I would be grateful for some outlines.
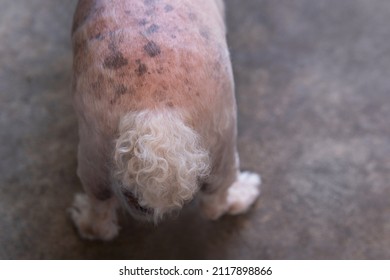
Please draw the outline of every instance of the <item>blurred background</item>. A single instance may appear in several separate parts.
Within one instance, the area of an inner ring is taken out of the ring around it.
[[[76,192],[81,192],[81,185],[76,175],[77,124],[70,97],[72,55],[70,41],[71,21],[77,0],[0,0],[0,259],[342,259],[390,259],[390,0],[266,0],[226,1],[228,36],[235,76],[239,118],[239,147],[242,168],[260,173],[263,179],[262,196],[252,210],[245,216],[227,216],[216,222],[205,221],[197,212],[197,208],[191,205],[175,220],[169,220],[156,227],[123,218],[121,235],[111,243],[80,241],[66,212]]]

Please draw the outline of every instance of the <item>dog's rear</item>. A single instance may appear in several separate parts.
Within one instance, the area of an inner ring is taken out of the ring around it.
[[[124,206],[134,215],[141,215],[134,207],[141,207],[151,214],[150,218],[159,219],[163,214],[182,207],[185,202],[191,200],[198,189],[198,183],[208,175],[209,165],[209,158],[208,153],[202,146],[199,135],[184,123],[181,114],[174,110],[146,110],[141,112],[129,113],[122,118],[119,129],[119,137],[116,142],[115,153],[115,176],[120,180],[121,184],[116,184],[115,189]],[[138,200],[134,203],[129,203],[129,198]],[[147,216],[143,213],[143,217]]]
[[[258,194],[259,178],[254,175],[239,176],[238,161],[236,150],[236,113],[232,72],[225,36],[222,0],[171,0],[167,1],[151,0],[138,1],[126,0],[111,1],[105,0],[80,0],[75,14],[73,30],[74,70],[73,98],[79,121],[79,132],[80,136],[78,173],[88,196],[77,196],[71,215],[83,237],[109,239],[116,235],[117,231],[115,211],[118,199],[133,216],[156,221],[166,213],[180,208],[198,192],[202,192],[201,207],[209,218],[215,219],[225,213],[240,213],[246,211]]]

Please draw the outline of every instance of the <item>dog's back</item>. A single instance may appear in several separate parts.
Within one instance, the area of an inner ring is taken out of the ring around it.
[[[193,122],[199,122],[206,113],[206,120],[221,102],[235,103],[232,97],[233,89],[229,55],[227,51],[221,1],[199,0],[195,1],[183,0],[160,1],[156,0],[133,1],[125,0],[110,1],[106,0],[81,0],[76,11],[73,29],[74,67],[75,79],[75,99],[82,111],[88,110],[88,114],[99,120],[104,119],[108,130],[116,130],[119,119],[129,112],[139,111],[147,109],[185,109]]]

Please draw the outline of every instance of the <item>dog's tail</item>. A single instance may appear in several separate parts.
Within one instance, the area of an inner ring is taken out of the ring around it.
[[[116,190],[122,201],[126,200],[126,191],[132,193],[132,198],[136,197],[140,205],[146,205],[154,210],[154,220],[159,219],[164,213],[181,208],[186,201],[190,200],[198,189],[199,180],[207,176],[209,171],[209,159],[208,152],[202,148],[198,134],[183,122],[181,115],[174,111],[162,111],[151,110],[139,112],[129,113],[121,119],[119,127],[119,136],[116,142],[114,159],[116,176],[121,182],[120,190]]]

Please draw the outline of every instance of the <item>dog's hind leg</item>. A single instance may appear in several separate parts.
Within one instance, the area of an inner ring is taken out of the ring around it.
[[[239,172],[239,161],[235,146],[235,144],[228,141],[224,141],[216,152],[217,156],[214,156],[214,162],[212,170],[208,180],[202,187],[201,203],[201,207],[206,217],[213,220],[217,219],[224,214],[238,214],[245,213],[255,201],[260,193],[260,187],[261,181],[260,176],[254,173],[244,172]]]
[[[72,219],[81,237],[90,240],[102,240],[107,241],[112,239],[117,236],[119,229],[117,222],[116,210],[117,208],[117,202],[112,198],[105,201],[98,200],[85,194],[76,194],[73,205],[69,210]]]
[[[85,190],[86,194],[76,194],[72,207],[68,210],[72,219],[81,237],[92,240],[96,239],[101,240],[110,240],[117,236],[119,229],[117,222],[117,215],[118,201],[111,189],[109,177],[109,172],[107,168],[107,162],[101,142],[97,141],[98,137],[90,137],[94,140],[86,141],[81,137],[78,154],[78,174]]]

